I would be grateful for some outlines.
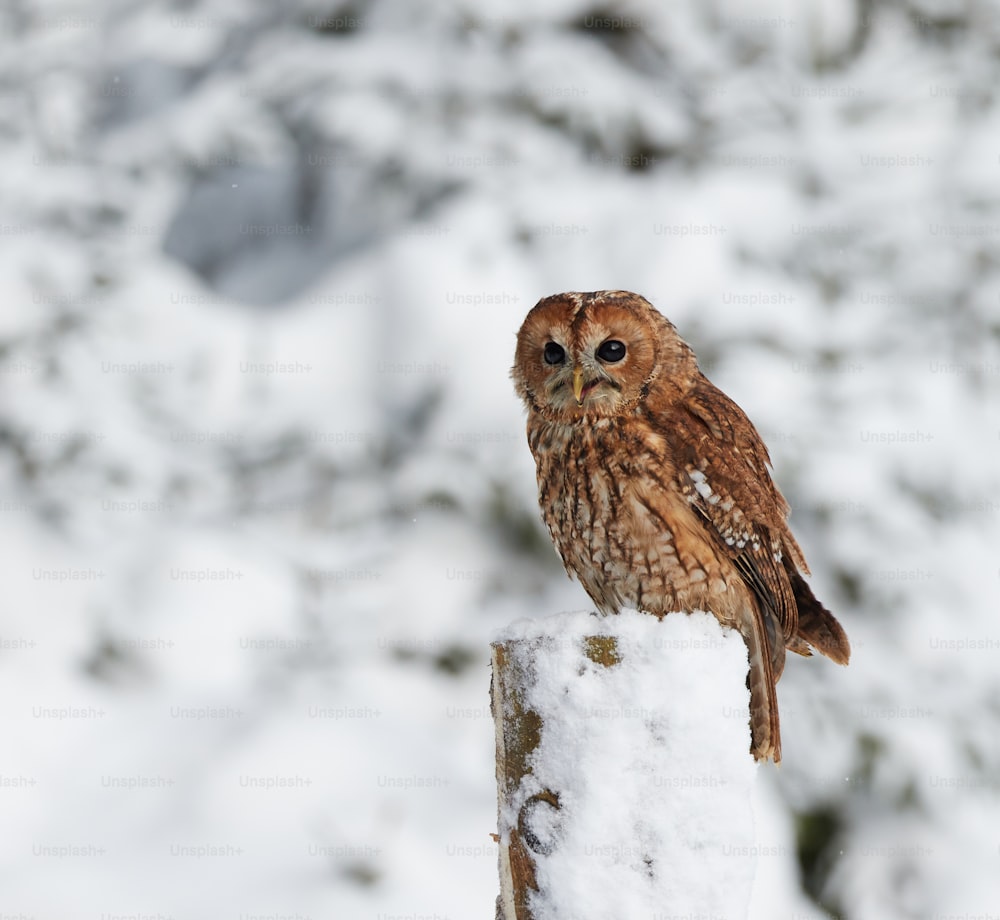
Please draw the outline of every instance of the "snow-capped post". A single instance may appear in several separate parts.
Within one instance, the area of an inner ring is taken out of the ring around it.
[[[497,920],[552,920],[615,917],[721,916],[732,919],[746,916],[753,883],[755,842],[751,796],[756,767],[749,752],[747,657],[743,640],[708,614],[672,614],[662,619],[627,610],[618,616],[568,614],[511,625],[493,644],[492,712],[495,720],[500,884]]]

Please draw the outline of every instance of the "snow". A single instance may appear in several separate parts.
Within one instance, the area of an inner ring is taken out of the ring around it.
[[[502,844],[527,807],[526,828],[538,839],[541,852],[535,857],[539,890],[531,899],[533,914],[541,920],[581,917],[657,916],[669,906],[670,915],[746,917],[758,852],[751,801],[757,767],[749,751],[747,656],[742,638],[705,613],[667,615],[662,621],[632,610],[601,619],[587,612],[560,615],[511,627],[498,638],[508,652],[511,671],[526,673],[521,706],[538,714],[542,724],[540,744],[532,755],[530,771],[500,808]],[[594,662],[585,653],[586,638],[613,637],[620,661],[610,668]],[[559,809],[530,799],[546,790],[558,795]]]

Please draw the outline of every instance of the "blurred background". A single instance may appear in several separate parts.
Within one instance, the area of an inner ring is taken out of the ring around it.
[[[591,606],[581,588],[567,579],[538,519],[533,467],[509,375],[516,329],[536,299],[558,291],[625,288],[649,297],[693,345],[707,374],[745,409],[765,437],[819,596],[838,615],[854,643],[851,667],[792,660],[780,685],[785,761],[759,771],[756,918],[970,918],[1000,914],[1000,3],[944,0],[769,2],[542,0],[376,0],[7,2],[0,10],[0,755],[0,915],[4,918],[373,918],[491,918],[497,889],[492,721],[488,709],[488,642],[509,621]]]

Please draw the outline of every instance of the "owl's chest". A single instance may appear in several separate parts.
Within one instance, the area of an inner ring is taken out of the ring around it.
[[[656,445],[622,431],[616,424],[601,419],[592,426],[555,429],[540,438],[534,451],[538,467],[539,500],[548,530],[567,568],[578,576],[592,597],[606,609],[638,605],[639,573],[656,580],[660,588],[673,574],[675,554],[671,507],[687,505],[674,483],[673,470],[656,454]]]
[[[629,606],[660,614],[673,610],[709,609],[719,591],[727,593],[726,580],[732,575],[714,551],[704,529],[680,489],[677,472],[670,462],[669,451],[654,432],[648,436],[599,421],[593,426],[538,432],[541,436],[532,445],[538,467],[539,498],[547,527],[567,569],[577,576],[594,601],[606,612]]]
[[[594,526],[601,527],[620,519],[639,522],[650,510],[647,498],[650,483],[655,482],[661,498],[666,498],[668,493],[679,496],[672,471],[661,457],[664,452],[636,433],[628,431],[614,420],[599,419],[591,425],[555,426],[540,431],[537,441],[532,447],[536,459],[540,502],[546,521],[560,533],[585,539]]]

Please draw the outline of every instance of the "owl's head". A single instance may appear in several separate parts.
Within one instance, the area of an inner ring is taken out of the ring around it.
[[[641,296],[626,291],[564,292],[543,299],[529,312],[518,334],[514,365],[511,373],[517,392],[528,408],[552,420],[574,423],[590,418],[615,416],[636,407],[659,377],[671,378],[694,364],[694,355],[669,321]]]

